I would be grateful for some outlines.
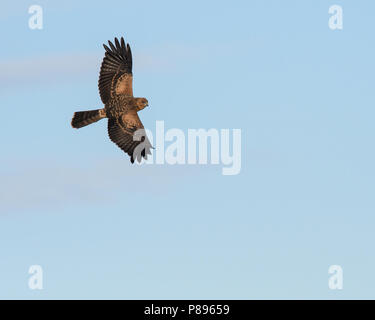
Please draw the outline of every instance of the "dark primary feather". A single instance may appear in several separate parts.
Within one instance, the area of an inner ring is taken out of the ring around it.
[[[115,38],[115,45],[110,41],[108,41],[109,47],[104,44],[103,45],[106,51],[103,60],[100,71],[99,82],[99,90],[102,102],[105,104],[110,100],[112,87],[112,79],[113,81],[113,86],[116,87],[116,83],[122,75],[127,74],[132,75],[132,57],[131,50],[129,44],[125,44],[123,37],[121,37],[121,44],[117,38]],[[126,80],[131,82],[131,76]]]
[[[121,149],[128,154],[131,158],[131,162],[134,163],[135,158],[139,162],[141,161],[142,157],[147,159],[147,155],[151,154],[150,150],[152,147],[144,131],[136,131],[144,127],[134,126],[130,125],[120,117],[116,119],[112,118],[108,119],[108,133],[111,140],[113,142]],[[137,139],[137,133],[139,134]]]

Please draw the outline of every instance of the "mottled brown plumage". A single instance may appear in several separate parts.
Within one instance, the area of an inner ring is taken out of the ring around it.
[[[130,46],[121,37],[121,43],[115,38],[115,46],[112,42],[108,41],[109,46],[103,45],[106,51],[101,67],[98,85],[101,99],[104,105],[103,109],[76,112],[73,117],[71,124],[73,128],[80,128],[104,118],[108,118],[108,133],[111,140],[119,147],[131,157],[132,164],[136,158],[140,162],[142,157],[147,159],[147,155],[151,154],[150,150],[152,147],[145,133],[143,125],[138,116],[137,112],[148,106],[148,101],[144,98],[137,98],[133,97],[132,77],[132,56]]]

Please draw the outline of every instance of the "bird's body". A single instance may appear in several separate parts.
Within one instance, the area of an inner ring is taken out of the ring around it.
[[[104,45],[106,52],[101,67],[99,81],[99,90],[102,101],[105,104],[103,109],[75,112],[71,123],[74,128],[80,128],[104,118],[108,118],[108,132],[110,139],[131,157],[132,164],[136,158],[139,162],[143,156],[145,159],[150,153],[151,145],[144,131],[144,127],[138,116],[137,112],[148,106],[148,101],[144,98],[137,98],[133,96],[132,82],[133,78],[132,73],[132,56],[129,44],[125,45],[124,38],[121,38],[121,44],[115,37],[115,45],[108,41],[110,48]]]
[[[117,118],[126,113],[132,110],[137,110],[136,99],[136,98],[129,96],[121,94],[119,95],[112,96],[109,102],[105,105],[105,110],[108,117]]]

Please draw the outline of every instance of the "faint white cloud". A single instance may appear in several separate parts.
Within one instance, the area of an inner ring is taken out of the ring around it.
[[[0,61],[0,86],[7,87],[25,85],[30,85],[43,83],[47,84],[68,81],[73,81],[79,77],[98,77],[101,63],[105,52],[99,52],[95,53],[58,53],[41,56],[16,58]],[[165,44],[154,47],[145,48],[140,52],[134,54],[135,50],[133,48],[133,56],[135,71],[162,72],[177,72],[185,69],[197,62],[201,62],[208,61],[214,52],[224,48],[220,46],[205,45],[191,46],[180,44]]]
[[[11,85],[21,85],[25,83],[40,82],[40,81],[44,82],[59,81],[68,77],[73,78],[80,75],[86,75],[95,72],[99,69],[98,62],[100,58],[96,55],[82,54],[71,54],[69,55],[59,55],[39,57],[14,59],[0,62],[0,84]]]
[[[105,204],[117,199],[131,199],[136,194],[140,194],[145,197],[156,195],[166,195],[173,190],[185,180],[192,176],[192,171],[202,169],[183,166],[146,166],[130,165],[128,161],[107,159],[101,162],[96,162],[85,166],[61,164],[50,160],[28,160],[27,164],[18,161],[17,165],[3,164],[0,173],[0,212],[7,213],[22,210],[45,209],[81,204],[88,205]]]
[[[5,86],[17,86],[26,84],[31,85],[34,83],[53,83],[65,81],[73,81],[79,77],[98,77],[103,56],[103,52],[97,54],[58,54],[45,56],[5,60],[0,62],[0,85]],[[138,70],[161,71],[169,70],[173,69],[169,60],[148,54],[140,54],[137,58],[135,65]]]

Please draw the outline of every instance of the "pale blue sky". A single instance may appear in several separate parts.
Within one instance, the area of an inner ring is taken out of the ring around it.
[[[43,299],[65,298],[164,299],[198,298],[247,299],[374,298],[375,276],[374,193],[375,163],[374,140],[375,6],[374,1],[291,1],[107,1],[99,3],[89,1],[7,1],[1,5],[0,95],[2,107],[0,177],[0,298]],[[141,117],[146,127],[154,129],[156,120],[164,120],[166,128],[242,128],[242,170],[238,176],[221,176],[221,166],[131,166],[128,159],[107,137],[105,121],[77,131],[69,127],[73,111],[101,107],[97,86],[98,74],[103,52],[102,43],[121,35],[131,44],[134,62],[134,92],[149,99],[150,107],[142,112]],[[40,264],[44,271],[44,290],[34,292],[27,287],[29,265]],[[334,32],[328,28],[328,7],[334,4],[342,5],[344,12],[344,30]],[[28,25],[28,6],[39,3],[44,9],[44,30],[29,30]],[[328,290],[328,267],[337,263],[344,268],[344,290]]]

